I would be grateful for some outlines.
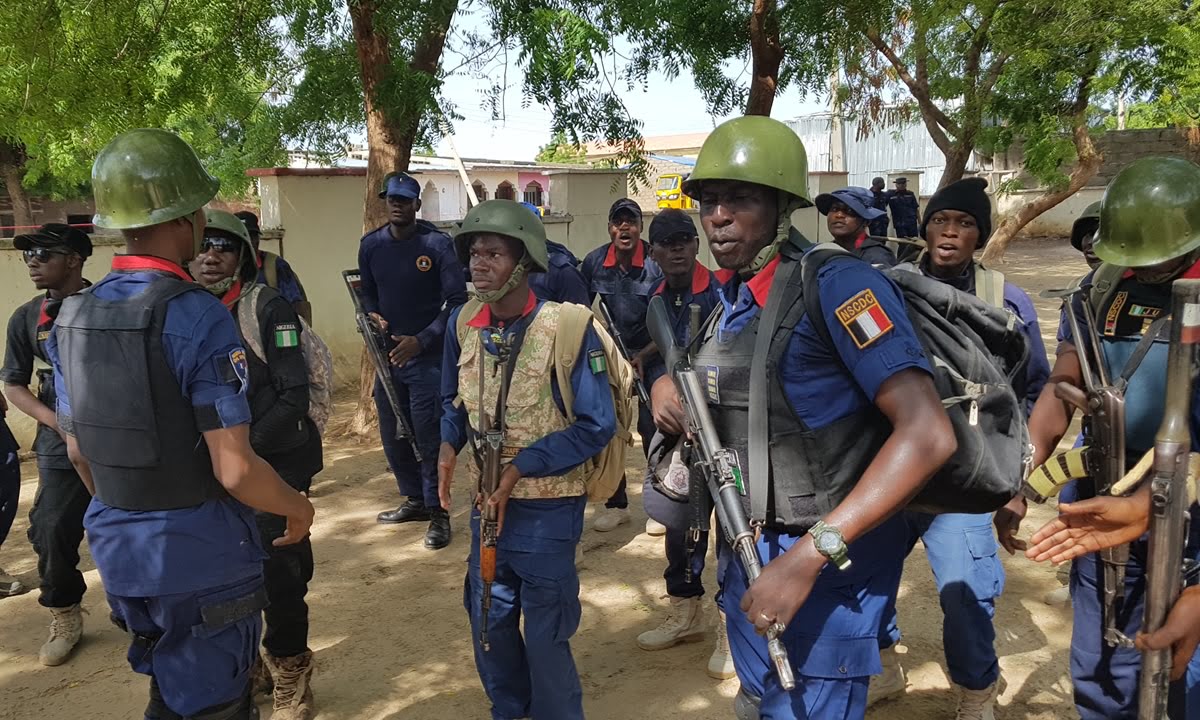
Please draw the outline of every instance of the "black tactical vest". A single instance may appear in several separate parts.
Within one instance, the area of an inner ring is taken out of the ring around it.
[[[851,490],[891,433],[891,425],[873,404],[831,424],[815,430],[807,427],[788,402],[778,370],[792,334],[806,312],[800,291],[799,248],[785,246],[769,295],[779,295],[781,319],[770,339],[766,362],[766,416],[767,478],[755,477],[750,473],[751,368],[764,311],[755,316],[745,328],[727,342],[720,342],[714,329],[709,331],[692,362],[705,384],[716,429],[724,444],[735,451],[748,494],[742,499],[752,520],[763,522],[768,529],[800,535],[839,504]],[[765,512],[755,512],[756,495],[765,494]]]
[[[65,300],[55,325],[60,364],[70,403],[72,428],[81,451],[91,467],[96,497],[108,506],[137,511],[180,509],[227,496],[213,473],[208,449],[196,424],[194,407],[184,396],[164,353],[162,334],[168,301],[187,292],[205,292],[201,287],[170,276],[156,279],[144,293],[124,300],[106,301],[86,290]]]

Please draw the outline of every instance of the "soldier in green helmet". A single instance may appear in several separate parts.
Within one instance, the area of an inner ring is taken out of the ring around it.
[[[1101,202],[1097,201],[1088,205],[1073,224],[1070,240],[1072,246],[1083,254],[1086,261],[1090,268],[1095,269],[1101,264],[1100,258],[1096,256],[1093,247],[1099,227]]]
[[[762,525],[756,548],[766,567],[751,586],[740,562],[723,563],[722,606],[726,611],[729,641],[741,687],[736,706],[739,718],[863,718],[870,676],[881,671],[876,637],[885,611],[896,592],[904,557],[906,528],[897,513],[954,451],[955,441],[918,338],[907,318],[900,290],[879,271],[854,256],[823,264],[812,292],[819,292],[825,336],[807,316],[799,282],[801,260],[812,245],[792,226],[791,213],[810,204],[805,149],[791,128],[766,117],[743,117],[719,125],[705,141],[684,191],[699,201],[702,224],[716,261],[733,276],[722,290],[721,305],[691,363],[707,380],[710,412],[722,444],[733,450],[745,484],[751,522]],[[681,433],[687,427],[673,382],[666,376],[652,387],[655,422],[663,431]],[[789,693],[775,675],[763,634],[780,632],[792,663],[796,686]]]
[[[1124,394],[1124,436],[1126,464],[1131,465],[1151,448],[1165,409],[1168,338],[1157,321],[1169,314],[1173,280],[1200,277],[1200,167],[1179,158],[1150,157],[1137,160],[1117,174],[1106,189],[1099,211],[1099,229],[1093,249],[1103,263],[1082,279],[1084,291],[1075,296],[1070,306],[1082,337],[1074,337],[1065,307],[1058,333],[1057,358],[1049,382],[1036,404],[1029,423],[1035,465],[1045,462],[1067,430],[1076,408],[1057,397],[1055,384],[1084,385],[1079,353],[1086,353],[1092,368],[1102,363],[1110,378],[1127,378]],[[1096,497],[1099,488],[1089,476],[1072,482],[1060,492],[1059,517],[1037,533],[1027,554],[1036,561],[1073,559],[1070,582],[1074,622],[1070,664],[1075,705],[1082,719],[1138,717],[1137,686],[1141,655],[1135,647],[1109,647],[1104,638],[1100,548],[1131,542],[1122,598],[1117,607],[1117,630],[1133,639],[1141,624],[1147,542],[1144,535],[1149,502],[1145,492],[1126,498]],[[1200,660],[1194,653],[1197,637],[1186,607],[1197,604],[1195,592],[1180,599],[1185,610],[1151,639],[1156,648],[1183,641],[1176,649],[1176,677],[1186,674],[1186,709],[1172,710],[1171,718],[1197,717],[1200,712]],[[1200,522],[1193,516],[1185,557],[1200,559]],[[1192,437],[1200,435],[1200,422],[1193,410]]]
[[[492,705],[491,718],[583,720],[582,688],[568,642],[581,621],[578,576],[574,559],[589,489],[585,463],[604,449],[617,430],[617,417],[609,381],[608,357],[587,307],[539,300],[529,288],[529,274],[547,271],[546,235],[540,219],[521,204],[510,200],[489,200],[469,211],[455,235],[456,251],[469,270],[478,297],[453,312],[446,337],[442,373],[443,411],[438,466],[441,507],[451,508],[451,484],[458,453],[469,439],[490,428],[501,427],[499,488],[485,501],[498,513],[498,537],[484,558],[479,507],[472,508],[472,541],[464,596],[471,622],[477,669]],[[569,387],[560,386],[556,368],[570,365]],[[484,463],[469,462],[469,477],[478,484]]]
[[[46,349],[55,370],[58,424],[66,439],[69,457],[93,496],[84,521],[92,555],[105,585],[113,622],[130,635],[129,663],[136,672],[151,676],[146,720],[247,720],[258,715],[250,696],[250,667],[256,654],[266,596],[262,560],[252,509],[286,517],[286,531],[273,544],[281,546],[303,541],[313,520],[313,506],[255,453],[250,444],[247,359],[231,315],[221,302],[194,281],[183,267],[201,251],[206,223],[204,207],[216,193],[219,182],[204,170],[192,149],[180,138],[163,130],[143,129],[117,136],[100,152],[92,171],[97,226],[122,231],[127,252],[114,258],[111,273],[91,287],[64,300]]]

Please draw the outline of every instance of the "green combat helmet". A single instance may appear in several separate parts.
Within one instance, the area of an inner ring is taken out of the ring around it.
[[[455,232],[454,237],[458,258],[466,267],[469,262],[469,247],[472,234],[489,233],[510,237],[520,241],[532,266],[530,271],[547,272],[549,262],[545,229],[540,219],[522,204],[511,200],[496,199],[485,201],[470,209]]]
[[[232,235],[244,241],[247,247],[252,248],[250,236],[245,224],[234,215],[223,210],[212,208],[205,208],[206,224],[208,229],[219,230]]]
[[[786,125],[776,120],[761,116],[745,116],[722,123],[706,139],[697,158],[694,169],[683,186],[683,191],[693,198],[698,198],[703,180],[733,180],[759,184],[788,193],[801,201],[798,207],[808,207],[812,204],[807,185],[807,154],[799,137]]]
[[[1200,167],[1183,159],[1163,157],[1149,157],[1136,160],[1115,176],[1106,189],[1100,211],[1100,231],[1093,248],[1096,255],[1106,263],[1127,267],[1147,267],[1180,257],[1200,247]]]
[[[1071,245],[1077,250],[1082,250],[1082,244],[1084,237],[1094,232],[1095,228],[1099,221],[1100,215],[1101,201],[1097,201],[1088,205],[1076,220],[1074,221],[1070,238]]]
[[[205,171],[193,149],[177,135],[161,129],[138,129],[121,134],[109,142],[97,156],[92,169],[92,181],[96,210],[93,220],[95,226],[112,229],[133,229],[159,224],[190,215],[208,203],[217,194],[220,182]]]

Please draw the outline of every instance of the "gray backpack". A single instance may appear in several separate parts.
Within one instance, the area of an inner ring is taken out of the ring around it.
[[[934,374],[934,380],[956,435],[958,450],[909,505],[909,509],[934,513],[986,513],[1000,508],[1019,492],[1026,464],[1031,458],[1024,405],[1026,368],[1030,350],[1013,314],[924,275],[908,264],[884,271],[900,288],[905,300],[907,315],[918,335]],[[803,256],[803,288],[816,288],[818,270],[827,262],[863,262],[834,244],[822,244]],[[833,347],[817,292],[803,292],[804,307],[821,337]]]

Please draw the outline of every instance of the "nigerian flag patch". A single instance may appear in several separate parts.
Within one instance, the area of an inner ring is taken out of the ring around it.
[[[276,325],[274,329],[275,342],[276,348],[286,348],[297,347],[299,344],[299,331],[297,325],[293,323],[284,323]]]
[[[607,368],[607,362],[605,354],[603,350],[594,350],[589,352],[588,358],[589,368],[594,375],[606,372]]]

